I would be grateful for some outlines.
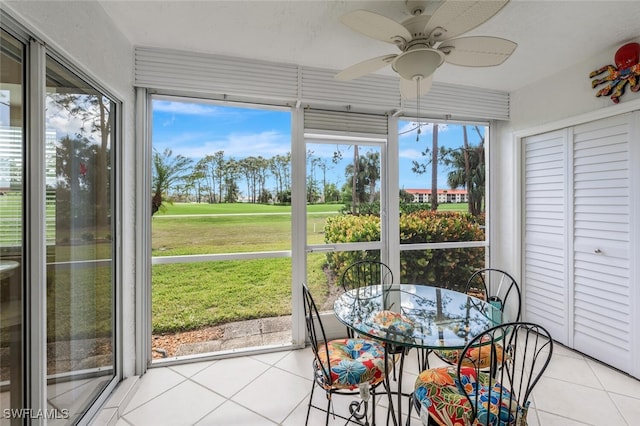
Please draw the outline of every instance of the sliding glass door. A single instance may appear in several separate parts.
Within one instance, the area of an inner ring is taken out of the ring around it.
[[[115,317],[114,242],[115,233],[113,207],[114,122],[115,105],[110,99],[51,57],[46,58],[45,166],[46,187],[47,307],[47,401],[71,420],[77,420],[97,397],[114,376],[114,321]]]
[[[347,134],[307,133],[305,137],[306,157],[306,266],[306,282],[323,311],[332,309],[335,296],[341,292],[340,279],[346,267],[359,260],[380,260],[387,262],[382,249],[387,222],[381,219],[385,203],[385,195],[381,184],[385,165],[386,137],[354,137]]]
[[[0,409],[18,409],[24,406],[24,384],[25,378],[23,366],[24,305],[23,260],[23,227],[24,181],[23,158],[25,153],[24,124],[24,80],[25,46],[15,38],[2,31],[0,35],[0,218]],[[0,420],[0,424],[22,424],[20,419]]]
[[[117,127],[118,104],[41,43],[31,40],[19,29],[9,32],[2,30],[0,42],[0,413],[0,425],[44,424],[62,425],[86,422],[95,411],[94,405],[116,381],[116,208],[115,151]]]

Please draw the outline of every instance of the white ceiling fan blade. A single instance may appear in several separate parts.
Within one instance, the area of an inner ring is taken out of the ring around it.
[[[517,47],[516,43],[505,39],[494,37],[476,36],[478,37],[466,37],[444,41],[438,48],[445,54],[445,62],[456,65],[471,67],[484,67],[500,65],[510,56]]]
[[[396,39],[400,37],[407,41],[411,40],[411,34],[404,26],[384,16],[365,10],[355,10],[344,15],[340,18],[343,23],[352,29],[363,34],[375,39],[394,44]]]
[[[397,55],[395,53],[391,55],[386,55],[369,59],[353,65],[338,73],[334,78],[341,81],[346,81],[354,79],[376,71],[390,64]]]
[[[452,38],[467,32],[475,28],[488,20],[499,12],[510,0],[478,0],[474,1],[460,0],[447,0],[436,10],[428,22],[425,30],[425,34],[431,34],[435,41],[440,41]],[[441,32],[439,28],[446,30]]]
[[[405,99],[416,99],[418,95],[418,89],[417,85],[416,80],[409,80],[400,78],[400,88],[401,96]],[[421,97],[427,93],[430,89],[432,85],[433,79],[433,75],[425,78],[420,79],[420,95]]]

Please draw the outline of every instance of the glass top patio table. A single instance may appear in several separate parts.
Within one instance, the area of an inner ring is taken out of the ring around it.
[[[392,285],[373,285],[350,290],[342,294],[334,303],[334,310],[337,317],[341,322],[359,334],[368,336],[397,346],[435,349],[457,349],[462,348],[477,335],[501,322],[502,316],[500,309],[490,303],[457,291],[425,285],[394,284]]]

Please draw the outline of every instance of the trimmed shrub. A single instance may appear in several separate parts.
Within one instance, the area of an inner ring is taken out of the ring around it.
[[[401,253],[401,276],[396,282],[434,285],[463,291],[467,279],[473,271],[484,266],[485,251],[483,247],[476,248],[448,248],[424,250],[406,250]],[[453,212],[433,212],[424,210],[400,215],[400,244],[471,241],[482,241],[484,237],[484,217],[477,218],[467,213]],[[380,237],[380,221],[378,216],[370,215],[355,216],[349,215],[330,217],[325,226],[325,243],[336,243],[378,241]],[[352,263],[363,259],[380,260],[380,255],[377,251],[335,252],[326,254],[328,265],[336,277],[340,277],[345,268]]]

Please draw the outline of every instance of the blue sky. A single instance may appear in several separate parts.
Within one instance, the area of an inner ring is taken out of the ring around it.
[[[180,154],[196,161],[205,156],[223,150],[226,158],[232,157],[236,159],[260,155],[267,158],[290,151],[291,131],[290,115],[288,111],[264,110],[199,103],[178,102],[156,99],[153,103],[153,145],[155,150],[162,151],[166,148],[172,149],[174,155]],[[411,172],[412,160],[425,161],[419,153],[432,144],[432,124],[423,125],[419,142],[416,142],[415,122],[401,120],[399,132],[400,186],[406,188],[429,188],[431,181],[430,174],[419,175]],[[462,146],[462,128],[458,125],[439,124],[439,142],[441,146],[453,147]],[[340,164],[328,168],[327,180],[341,185],[344,181],[344,166]],[[315,156],[325,157],[330,166],[330,156],[337,147],[329,145],[324,149],[314,144],[313,149]],[[446,189],[446,170],[441,166],[439,172],[439,188]],[[469,127],[470,144],[477,144],[478,138],[475,132]],[[350,154],[344,152],[345,165]]]

